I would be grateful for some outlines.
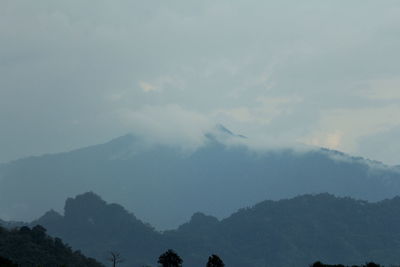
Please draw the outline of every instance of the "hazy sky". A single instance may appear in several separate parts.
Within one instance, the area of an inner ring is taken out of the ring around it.
[[[393,164],[400,164],[400,1],[337,0],[329,1],[203,0],[199,1],[177,0],[123,0],[119,1],[91,0],[39,0],[1,0],[0,5],[0,163],[24,156],[62,151],[106,141],[129,132],[135,132],[165,142],[195,144],[202,141],[200,137],[210,126],[221,123],[233,131],[265,144],[281,144],[298,142],[331,148]]]

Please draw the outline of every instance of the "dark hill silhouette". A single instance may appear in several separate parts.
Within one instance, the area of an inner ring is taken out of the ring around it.
[[[299,194],[329,192],[339,196],[348,196],[375,201],[395,196],[400,190],[400,170],[359,158],[353,158],[339,152],[320,149],[309,150],[301,152],[289,149],[282,149],[254,152],[242,145],[225,145],[226,140],[247,140],[220,126],[215,132],[206,135],[205,145],[190,153],[177,147],[160,145],[146,145],[142,138],[132,135],[123,136],[105,144],[93,146],[64,153],[28,158],[1,165],[0,170],[0,217],[29,220],[38,216],[51,208],[61,210],[63,204],[61,200],[73,195],[92,190],[113,201],[124,205],[144,220],[152,222],[158,229],[171,229],[188,220],[193,212],[199,211],[221,218],[227,216],[239,207],[247,206],[265,199],[277,199],[293,197]]]
[[[103,261],[106,251],[118,251],[126,259],[124,266],[149,264],[156,266],[156,257],[169,248],[176,250],[182,258],[186,266],[203,267],[209,255],[218,254],[227,266],[237,267],[246,266],[250,267],[267,266],[283,267],[290,266],[308,266],[315,261],[330,262],[339,262],[347,265],[360,264],[370,261],[378,262],[387,266],[400,263],[400,197],[374,203],[346,198],[339,198],[329,194],[307,195],[279,201],[264,201],[252,207],[243,209],[220,221],[213,217],[198,213],[194,214],[189,222],[182,225],[175,230],[158,232],[138,219],[119,205],[106,203],[93,193],[87,193],[66,201],[65,216],[48,213],[33,223],[45,225],[52,235],[61,237],[74,247],[81,249],[84,253]]]
[[[25,226],[17,229],[10,230],[0,227],[0,266],[5,267],[9,266],[22,267],[42,266],[43,267],[68,266],[81,267],[105,267],[93,259],[87,258],[78,251],[74,251],[68,246],[63,243],[61,239],[57,238],[52,238],[46,235],[46,229],[40,226],[36,226],[31,229]]]
[[[68,198],[65,204],[64,216],[52,211],[48,212],[38,220],[32,223],[44,225],[53,236],[63,237],[68,243],[77,248],[81,248],[84,252],[93,257],[105,262],[108,257],[109,251],[117,251],[124,257],[133,253],[135,256],[130,258],[131,262],[136,264],[143,263],[153,258],[161,252],[158,248],[161,243],[161,235],[157,232],[149,225],[144,223],[139,220],[132,214],[128,212],[121,206],[117,204],[108,204],[97,195],[89,192],[78,196],[75,198]]]

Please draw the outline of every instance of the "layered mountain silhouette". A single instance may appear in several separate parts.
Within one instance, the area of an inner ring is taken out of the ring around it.
[[[167,249],[174,248],[184,260],[184,266],[203,267],[209,255],[217,253],[228,266],[237,267],[245,266],[252,267],[264,267],[309,266],[312,262],[320,261],[328,263],[361,264],[372,260],[389,266],[400,263],[400,197],[374,203],[346,198],[341,198],[328,194],[305,195],[286,200],[261,202],[251,207],[242,209],[222,220],[200,213],[195,213],[188,222],[173,230],[162,232],[155,231],[152,227],[142,222],[119,205],[107,203],[94,193],[88,193],[66,200],[64,216],[52,211],[32,223],[44,225],[52,235],[60,237],[74,247],[80,249],[86,254],[104,262],[107,251],[118,251],[125,259],[124,266],[143,266],[147,264],[154,266],[159,255]]]
[[[276,200],[295,196],[300,194],[328,192],[340,196],[347,196],[374,201],[392,197],[400,192],[400,170],[396,167],[389,167],[382,164],[358,158],[351,157],[339,152],[322,149],[312,149],[300,151],[293,149],[279,149],[259,151],[255,152],[244,145],[233,145],[225,140],[234,138],[245,139],[245,137],[233,134],[221,125],[216,132],[206,134],[204,145],[193,151],[188,152],[177,147],[165,145],[149,145],[140,137],[133,135],[126,135],[104,144],[84,148],[64,153],[27,158],[1,165],[0,170],[0,217],[18,220],[30,220],[50,209],[61,210],[63,205],[61,200],[73,195],[88,191],[94,191],[114,202],[119,203],[132,210],[145,221],[150,222],[158,229],[171,229],[188,220],[193,213],[198,211],[215,216],[220,219],[238,209],[266,199]]]

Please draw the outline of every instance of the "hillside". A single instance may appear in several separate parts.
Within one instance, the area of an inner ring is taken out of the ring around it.
[[[49,209],[62,210],[62,200],[70,196],[93,190],[113,202],[120,203],[132,211],[142,219],[151,223],[158,229],[172,229],[188,220],[194,212],[199,211],[221,218],[228,216],[238,208],[251,205],[269,198],[274,200],[293,197],[300,194],[328,192],[340,196],[348,196],[372,201],[376,201],[395,196],[400,190],[400,169],[358,158],[353,158],[339,152],[320,149],[313,149],[301,151],[286,149],[267,150],[255,152],[243,145],[228,145],[230,139],[241,138],[222,127],[217,134],[208,134],[206,143],[194,151],[185,151],[174,146],[148,145],[139,137],[132,135],[123,136],[107,143],[64,153],[28,158],[2,165],[0,169],[0,218],[10,218],[16,220],[32,220]]]
[[[119,251],[126,260],[125,266],[140,266],[144,264],[156,265],[156,258],[169,247],[175,249],[182,257],[186,266],[200,267],[204,265],[208,256],[215,252],[222,257],[227,266],[237,267],[242,266],[254,267],[269,266],[281,267],[292,266],[306,266],[318,260],[329,263],[358,264],[373,261],[388,265],[400,263],[400,197],[373,203],[346,198],[339,198],[329,194],[307,195],[279,201],[264,201],[252,207],[243,209],[220,221],[214,217],[198,213],[194,214],[189,222],[172,231],[158,232],[142,222],[118,205],[106,203],[93,193],[88,193],[67,201],[64,216],[51,211],[35,222],[46,226],[52,235],[60,236],[74,247],[80,248],[86,254],[102,260],[101,255],[110,250]]]
[[[22,227],[18,229],[8,230],[4,228],[0,227],[0,258],[9,259],[20,267],[34,267],[39,266],[46,267],[63,266],[86,267],[102,267],[104,266],[91,258],[87,258],[78,251],[74,251],[68,246],[63,243],[61,239],[57,238],[54,239],[46,235],[46,230],[40,226],[36,226],[31,229],[27,227]]]
[[[74,198],[70,198],[65,202],[64,217],[53,210],[48,212],[38,220],[33,222],[32,225],[39,224],[46,227],[51,235],[61,237],[75,248],[79,248],[87,254],[101,261],[105,262],[110,251],[118,251],[125,257],[129,257],[129,263],[135,266],[145,263],[160,253],[161,235],[150,226],[143,223],[121,206],[117,204],[108,204],[98,196],[92,193],[87,193]]]

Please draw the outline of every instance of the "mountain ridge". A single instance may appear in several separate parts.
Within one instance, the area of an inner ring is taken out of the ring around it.
[[[374,202],[358,200],[348,197],[338,197],[327,193],[303,195],[278,201],[266,200],[238,210],[222,220],[202,213],[194,213],[189,221],[175,229],[161,232],[144,223],[119,205],[107,203],[94,193],[86,193],[67,200],[65,206],[66,210],[71,209],[75,210],[67,216],[57,215],[58,220],[48,220],[48,214],[31,223],[44,225],[52,235],[60,237],[75,247],[81,249],[87,255],[104,261],[104,251],[118,251],[126,258],[128,266],[132,264],[139,265],[147,264],[154,265],[158,256],[168,248],[173,248],[182,256],[185,265],[197,267],[203,266],[207,257],[213,253],[220,255],[228,266],[238,267],[243,266],[255,267],[268,266],[284,267],[295,266],[306,266],[318,260],[325,262],[339,262],[350,265],[373,261],[387,265],[400,263],[400,197]],[[122,212],[121,216],[114,215]]]
[[[299,151],[287,149],[278,150],[254,151],[242,144],[229,145],[216,138],[208,139],[205,145],[190,153],[177,147],[158,144],[150,146],[137,136],[126,135],[103,144],[58,154],[26,159],[3,165],[0,169],[0,217],[18,220],[29,220],[52,208],[60,211],[63,204],[60,200],[87,191],[94,191],[135,211],[140,217],[161,229],[173,228],[186,221],[196,210],[221,218],[228,215],[239,207],[247,206],[265,199],[279,199],[293,197],[300,194],[328,192],[341,196],[349,196],[375,201],[392,197],[400,191],[400,169],[377,164],[355,157],[347,157],[344,153],[327,150],[319,150]]]

